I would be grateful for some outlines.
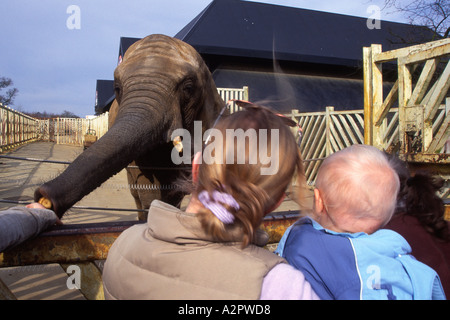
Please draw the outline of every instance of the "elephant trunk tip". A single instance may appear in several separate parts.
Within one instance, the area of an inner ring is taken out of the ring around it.
[[[61,210],[63,209],[58,205],[58,202],[53,199],[44,184],[43,186],[42,186],[35,190],[34,197],[34,201],[39,203],[48,209],[54,211],[59,218],[62,218],[63,215],[65,210]]]

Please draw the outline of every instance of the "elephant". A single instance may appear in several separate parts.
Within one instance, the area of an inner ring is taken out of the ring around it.
[[[156,33],[134,43],[127,51],[122,62],[114,71],[114,82],[115,98],[110,113],[110,127],[106,134],[82,153],[56,178],[43,184],[35,190],[35,201],[42,199],[50,202],[50,206],[60,219],[68,209],[111,177],[130,164],[136,166],[128,169],[128,180],[130,184],[162,186],[156,190],[131,189],[138,209],[147,209],[155,198],[179,207],[184,195],[183,191],[170,188],[185,172],[171,161],[171,151],[175,147],[171,137],[174,130],[182,128],[194,133],[194,121],[201,121],[203,132],[212,126],[224,108],[225,104],[218,92],[209,70],[199,53],[190,45],[178,39]],[[189,164],[182,165],[182,169],[191,169]],[[146,220],[146,214],[138,216],[140,220]]]

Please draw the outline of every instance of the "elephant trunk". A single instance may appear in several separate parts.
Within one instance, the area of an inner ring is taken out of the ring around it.
[[[124,114],[118,116],[115,123],[106,134],[74,160],[61,175],[39,187],[35,192],[35,201],[45,198],[51,201],[52,209],[60,217],[73,205],[98,187],[105,181],[123,169],[143,151],[147,152],[161,141],[152,141],[161,136],[155,129],[160,124],[163,128],[163,116],[155,112],[151,114],[152,121],[143,122],[143,119],[149,119],[149,115],[141,114],[146,108],[138,108],[140,112]]]

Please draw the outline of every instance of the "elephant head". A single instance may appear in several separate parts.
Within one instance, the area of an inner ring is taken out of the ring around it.
[[[225,104],[218,93],[210,73],[200,55],[189,45],[177,39],[162,35],[151,35],[133,44],[127,51],[122,62],[114,72],[114,82],[116,98],[111,109],[111,126],[107,133],[94,144],[83,152],[61,175],[39,187],[35,192],[35,201],[44,198],[50,200],[54,211],[61,217],[64,212],[115,174],[132,163],[137,165],[138,169],[129,169],[129,180],[134,183],[148,183],[154,185],[169,185],[180,176],[180,170],[169,170],[175,166],[171,160],[172,140],[172,133],[175,129],[183,128],[193,132],[194,120],[201,120],[204,130],[211,126]],[[182,198],[182,194],[161,188],[157,192],[151,194],[150,198],[140,202],[139,207],[147,207],[153,198],[159,198],[177,206]],[[161,170],[154,167],[168,168]],[[142,196],[134,192],[136,197]]]

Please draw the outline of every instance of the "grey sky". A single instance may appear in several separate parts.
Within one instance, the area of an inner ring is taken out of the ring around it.
[[[45,111],[59,114],[66,109],[82,117],[94,114],[95,94],[96,79],[113,79],[113,73],[116,66],[120,37],[144,37],[150,34],[159,33],[173,36],[179,31],[207,6],[213,0],[137,0],[123,1],[89,0],[3,0],[0,4],[2,27],[0,31],[0,76],[10,77],[19,91],[13,107],[22,111]],[[383,6],[384,0],[324,0],[320,1],[292,0],[263,0],[259,2],[366,17],[372,15],[366,11],[370,5]],[[71,4],[80,8],[80,29],[69,29],[66,23],[71,14],[66,11]],[[404,22],[399,16],[382,14],[382,20]]]

